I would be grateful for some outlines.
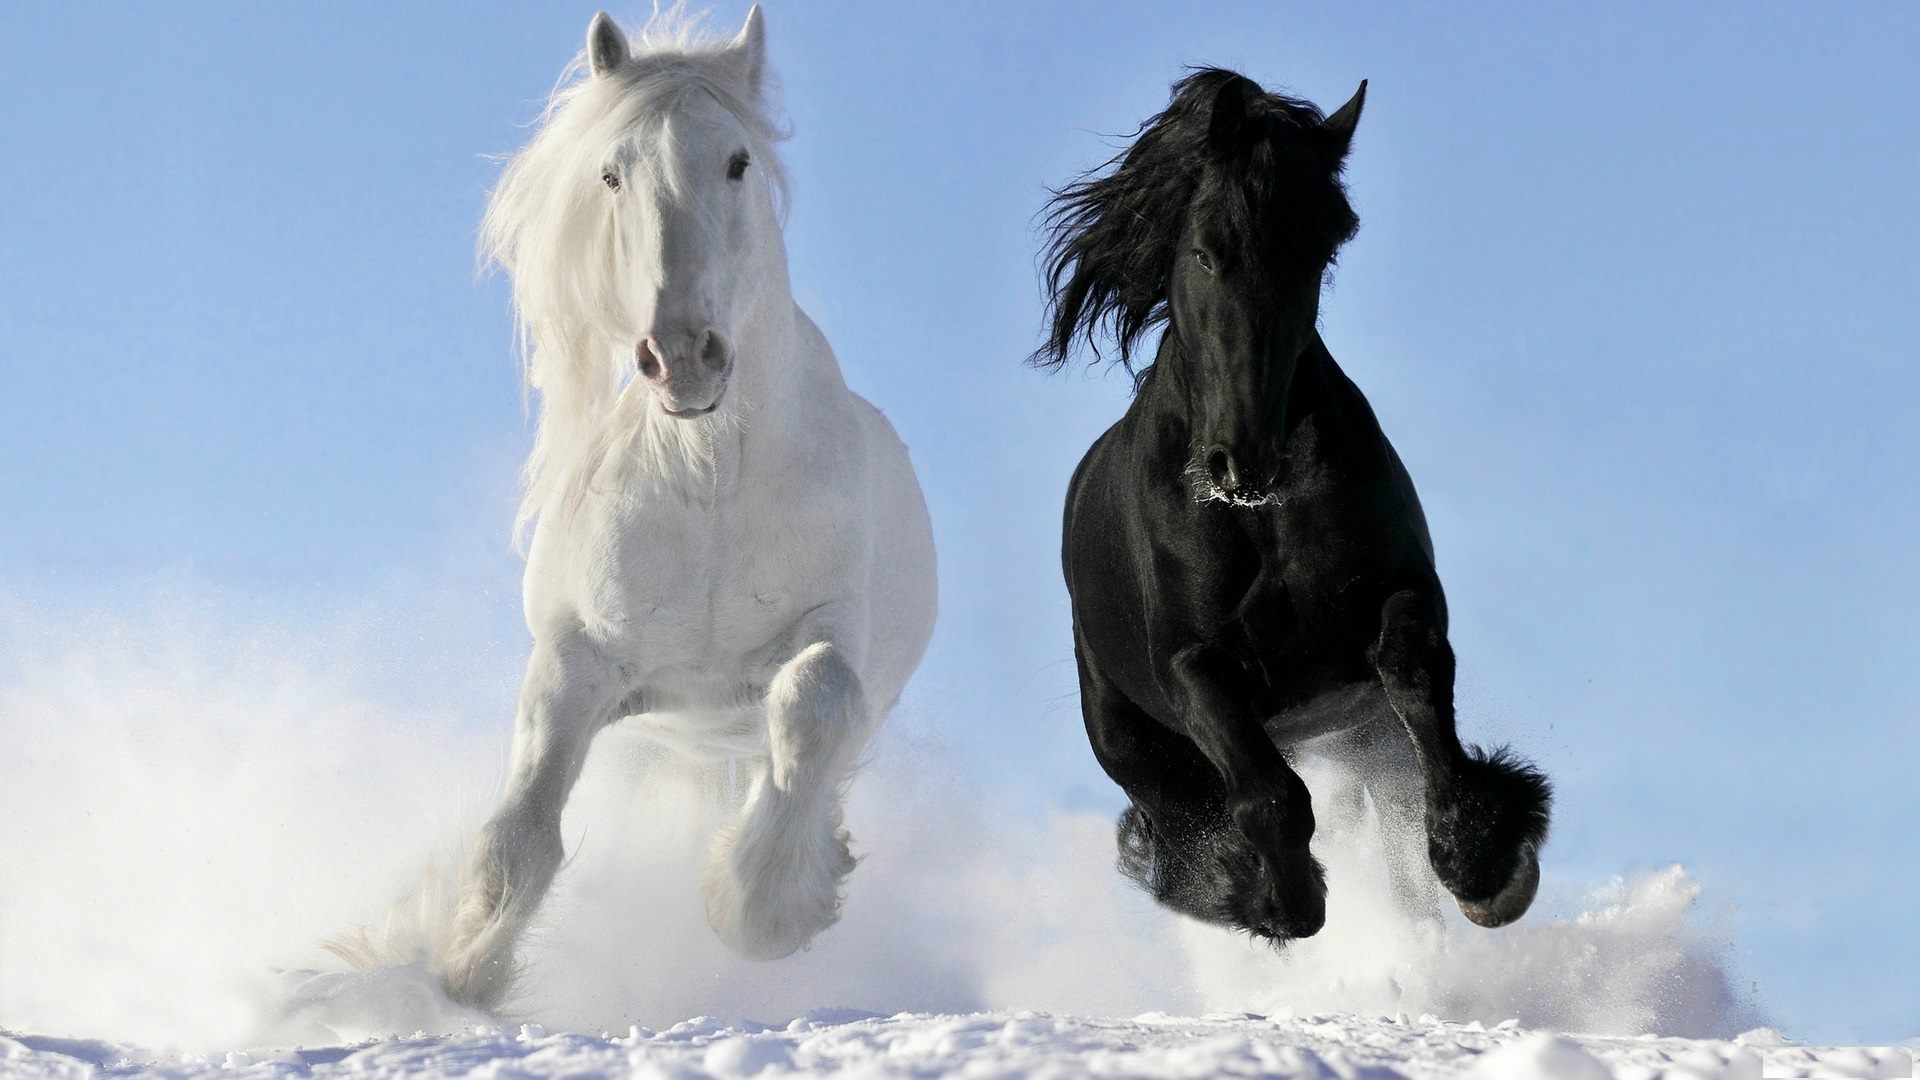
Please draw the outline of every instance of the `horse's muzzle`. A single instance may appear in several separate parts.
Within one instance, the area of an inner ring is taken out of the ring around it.
[[[1275,487],[1275,479],[1260,472],[1248,453],[1238,452],[1225,443],[1216,443],[1204,448],[1197,462],[1188,468],[1203,481],[1206,495],[1211,500],[1244,507],[1256,507],[1277,503],[1279,499]]]
[[[681,407],[681,398],[671,396],[664,388],[656,395],[662,412],[675,419],[686,420],[698,419],[710,415],[718,409],[727,389],[730,372],[720,376],[718,388],[713,394],[708,404],[696,407]]]
[[[717,408],[725,392],[733,367],[734,349],[729,339],[716,328],[709,326],[696,332],[658,331],[647,333],[634,347],[637,370],[654,388],[663,412],[678,419],[695,419],[709,414]]]

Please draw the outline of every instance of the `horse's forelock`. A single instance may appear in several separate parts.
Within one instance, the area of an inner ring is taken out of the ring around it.
[[[1141,126],[1128,149],[1054,194],[1042,219],[1047,236],[1042,275],[1049,295],[1047,338],[1030,361],[1045,368],[1062,368],[1082,341],[1098,360],[1102,334],[1110,334],[1119,349],[1118,362],[1132,370],[1131,356],[1141,337],[1167,319],[1168,273],[1186,214],[1208,164],[1223,168],[1235,196],[1222,207],[1240,229],[1263,234],[1297,232],[1282,214],[1301,165],[1287,158],[1285,146],[1321,123],[1324,115],[1309,102],[1264,90],[1234,71],[1200,67],[1175,84],[1168,106]],[[1215,103],[1232,83],[1243,84],[1249,140],[1223,157],[1209,142]],[[1314,207],[1309,240],[1336,248],[1358,225],[1336,180],[1328,205]]]

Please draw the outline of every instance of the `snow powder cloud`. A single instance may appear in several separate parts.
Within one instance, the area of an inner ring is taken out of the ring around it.
[[[524,1019],[577,1028],[661,1027],[697,1014],[775,1020],[832,1005],[876,1011],[1030,1009],[1100,1015],[1198,1011],[1407,1013],[1595,1032],[1729,1035],[1759,1021],[1728,984],[1721,942],[1693,914],[1699,888],[1679,868],[1603,887],[1500,932],[1413,922],[1392,909],[1373,834],[1316,837],[1335,894],[1325,931],[1282,952],[1164,914],[1113,872],[1111,819],[1004,803],[943,772],[938,702],[909,702],[856,785],[848,818],[862,862],[852,880],[843,922],[804,953],[770,965],[729,955],[706,927],[696,885],[712,786],[722,778],[666,762],[628,730],[604,735],[564,823],[572,858],[526,951],[530,969],[517,1006]],[[363,678],[338,629],[289,630],[243,616],[208,618],[161,607],[145,616],[57,620],[13,611],[1,640],[0,724],[9,745],[0,766],[0,1028],[100,1035],[164,1047],[339,1038],[455,1021],[458,1011],[419,1012],[430,983],[337,983],[327,1010],[293,1026],[279,1022],[290,982],[275,969],[341,970],[320,942],[381,918],[432,863],[444,867],[483,814],[500,774],[507,718],[465,716]]]

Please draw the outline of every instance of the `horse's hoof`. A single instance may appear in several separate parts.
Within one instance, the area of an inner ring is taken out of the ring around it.
[[[841,906],[841,885],[854,866],[846,832],[830,825],[798,839],[739,826],[722,832],[717,839],[715,856],[710,862],[703,887],[709,924],[725,946],[741,956],[762,961],[779,960],[807,947],[816,936],[839,921]]]
[[[1536,852],[1530,847],[1523,852],[1524,862],[1506,886],[1492,898],[1484,901],[1457,900],[1458,906],[1468,920],[1479,926],[1491,929],[1507,925],[1517,920],[1527,911],[1537,892],[1540,880],[1540,870]]]
[[[1277,946],[1293,941],[1313,937],[1323,929],[1325,920],[1324,909],[1314,912],[1273,918],[1248,928],[1248,932],[1254,936],[1272,943]]]
[[[1326,890],[1323,867],[1302,848],[1284,874],[1277,877],[1263,868],[1238,922],[1253,935],[1279,944],[1316,935],[1324,927],[1326,916]]]

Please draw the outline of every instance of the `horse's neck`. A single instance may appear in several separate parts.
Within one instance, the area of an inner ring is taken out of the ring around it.
[[[1151,367],[1143,373],[1128,412],[1140,434],[1178,459],[1179,466],[1183,468],[1191,451],[1191,427],[1189,387],[1182,357],[1174,334],[1170,330],[1163,335]]]
[[[790,397],[795,380],[796,356],[801,335],[797,311],[789,293],[781,289],[771,291],[744,320],[736,339],[736,367],[728,393],[735,395],[734,407],[742,413],[742,422],[732,426],[744,437],[754,440],[779,434],[778,403]]]
[[[730,390],[737,419],[719,423],[742,448],[751,447],[757,452],[775,451],[798,436],[812,419],[802,406],[822,377],[838,379],[837,370],[822,371],[822,365],[832,368],[831,356],[822,356],[817,332],[785,288],[768,289],[737,335],[737,363]]]

